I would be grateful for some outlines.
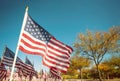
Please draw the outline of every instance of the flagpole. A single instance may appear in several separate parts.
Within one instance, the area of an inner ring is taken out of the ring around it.
[[[26,8],[25,16],[24,14],[24,19],[22,25],[21,32],[20,33],[18,42],[16,50],[14,59],[12,69],[10,77],[10,81],[12,81],[13,75],[14,70],[17,57],[19,49],[20,37],[21,39],[22,33],[23,31],[26,23],[28,12],[28,5]]]

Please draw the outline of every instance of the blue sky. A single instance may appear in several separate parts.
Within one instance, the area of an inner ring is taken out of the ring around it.
[[[85,33],[87,29],[88,29],[94,32],[97,31],[108,31],[109,28],[115,25],[116,26],[120,25],[120,0],[0,0],[0,56],[2,56],[3,50],[6,44],[13,52],[15,52],[19,35],[22,24],[26,6],[28,5],[29,6],[29,10],[28,12],[34,20],[48,31],[55,37],[62,42],[71,46],[73,46],[73,42],[74,43],[76,38],[79,33]],[[39,56],[35,56],[26,54],[19,51],[18,55],[24,62],[26,55],[33,63],[34,61],[35,69],[39,71],[42,68],[46,68],[41,65],[41,57]]]

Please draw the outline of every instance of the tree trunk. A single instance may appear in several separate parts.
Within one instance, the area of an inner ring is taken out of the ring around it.
[[[82,68],[80,68],[80,77],[81,81],[82,81]]]
[[[96,64],[98,76],[99,76],[98,79],[99,77],[99,81],[102,81],[102,78],[101,73],[98,67],[98,64]]]
[[[107,78],[109,81],[109,73],[107,73]]]

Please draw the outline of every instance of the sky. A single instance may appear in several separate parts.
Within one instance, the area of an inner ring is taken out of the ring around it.
[[[87,29],[93,31],[93,32],[100,31],[108,31],[111,27],[120,25],[120,0],[0,0],[0,55],[2,58],[2,54],[4,50],[5,45],[6,46],[12,50],[14,53],[16,50],[16,49],[20,32],[22,25],[23,20],[26,6],[30,7],[29,8],[28,12],[34,20],[50,33],[57,39],[62,42],[72,47],[73,47],[73,43],[74,43],[79,33],[85,33]],[[35,69],[38,71],[43,68],[43,69],[47,70],[47,67],[43,66],[42,65],[42,60],[41,56],[37,56],[31,55],[26,54],[20,51],[18,53],[18,57],[20,57],[24,62],[25,60],[26,55],[34,65]]]

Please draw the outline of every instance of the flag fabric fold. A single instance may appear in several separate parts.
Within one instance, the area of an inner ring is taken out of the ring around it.
[[[73,51],[71,47],[67,45],[66,45],[58,40],[53,36],[46,30],[43,28],[38,24],[27,14],[27,19],[25,23],[26,23],[23,32],[22,30],[22,35],[20,39],[19,48],[22,51],[28,54],[30,54],[39,55],[43,57],[43,65],[44,65],[50,68],[53,67],[59,70],[59,71],[66,72],[68,67],[69,67],[69,63],[70,55],[72,52]]]

